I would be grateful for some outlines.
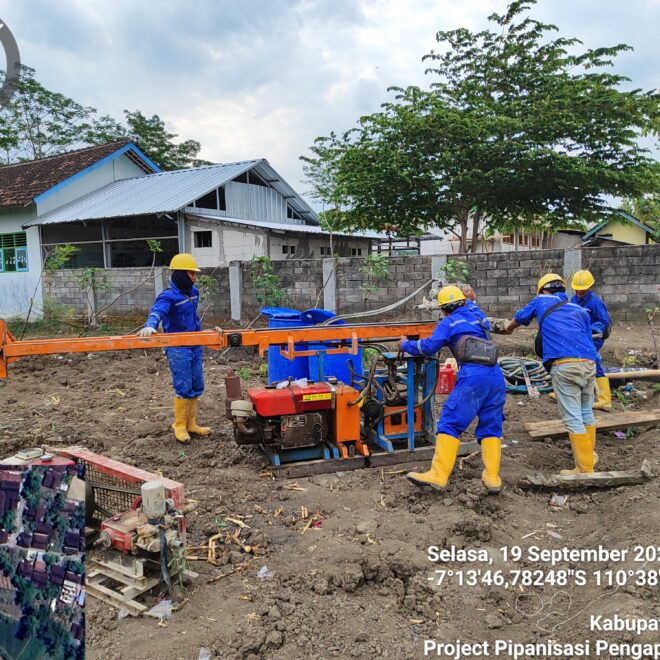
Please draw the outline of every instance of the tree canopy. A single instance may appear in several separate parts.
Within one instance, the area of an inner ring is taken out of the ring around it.
[[[625,199],[620,207],[635,217],[654,230],[654,240],[660,243],[660,191],[650,194],[631,199]]]
[[[124,110],[124,125],[108,115],[100,115],[96,109],[90,106],[83,106],[65,95],[49,90],[36,79],[34,69],[23,65],[16,93],[0,114],[0,165],[37,159],[83,147],[123,139],[133,139],[163,169],[168,170],[192,167],[209,163],[198,158],[202,145],[194,140],[176,141],[177,135],[168,131],[163,120],[158,115],[146,116],[139,110]],[[0,70],[0,85],[4,74]]]
[[[316,183],[316,194],[343,209],[342,218],[345,228],[382,230],[403,236],[419,233],[431,225],[459,234],[463,253],[468,247],[468,232],[471,228],[474,247],[480,229],[576,227],[600,218],[610,210],[604,196],[637,197],[658,187],[658,164],[639,143],[640,135],[658,124],[658,93],[622,89],[628,78],[609,71],[617,55],[631,48],[623,44],[579,52],[579,39],[557,36],[558,27],[535,20],[526,14],[537,0],[514,0],[504,13],[488,17],[494,28],[475,33],[463,28],[436,33],[439,50],[425,56],[431,81],[428,87],[391,88],[395,98],[382,106],[381,111],[360,118],[356,127],[341,135],[318,138],[311,148],[312,155],[303,157],[307,173]]]

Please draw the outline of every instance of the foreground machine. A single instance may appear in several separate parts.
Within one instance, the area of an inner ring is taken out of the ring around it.
[[[391,455],[397,452],[414,452],[419,448],[432,446],[434,436],[434,397],[438,363],[432,358],[403,358],[389,351],[382,343],[397,341],[401,334],[416,339],[428,337],[435,326],[434,322],[340,325],[225,331],[204,331],[189,333],[155,334],[148,338],[129,336],[16,341],[0,320],[0,378],[6,378],[8,365],[23,356],[62,353],[124,350],[193,345],[206,346],[212,349],[253,346],[263,355],[272,347],[279,347],[280,354],[289,360],[304,356],[313,356],[318,366],[315,383],[306,379],[285,382],[269,387],[250,388],[244,400],[236,377],[227,383],[227,417],[233,421],[236,441],[240,444],[261,445],[274,466],[310,459],[341,461],[362,456],[368,466],[375,450]],[[345,354],[350,358],[366,347],[373,348],[376,357],[367,371],[350,369],[350,382],[342,382],[323,370],[324,356]]]
[[[79,499],[85,501],[85,537],[98,551],[86,556],[86,589],[91,595],[133,615],[139,615],[149,608],[137,598],[154,588],[167,593],[173,602],[183,601],[182,582],[194,579],[197,575],[189,570],[184,560],[186,549],[186,514],[192,510],[192,504],[186,503],[182,484],[108,458],[79,447],[38,449],[20,450],[16,455],[2,461],[4,465],[73,466],[85,477],[80,483]]]

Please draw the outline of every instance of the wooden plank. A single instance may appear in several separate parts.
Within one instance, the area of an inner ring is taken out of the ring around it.
[[[148,609],[146,606],[132,599],[124,599],[112,590],[100,584],[96,583],[86,585],[86,593],[119,609],[124,609],[133,616],[138,616]]]
[[[405,449],[396,450],[391,454],[384,452],[371,455],[367,457],[357,456],[351,458],[338,460],[326,460],[322,459],[283,465],[271,468],[273,475],[279,478],[291,479],[317,475],[334,473],[360,469],[376,468],[400,464],[430,461],[434,457],[435,445],[419,448],[412,452]],[[475,442],[461,443],[459,449],[458,456],[466,456],[479,450],[478,444]]]
[[[616,471],[610,472],[598,472],[586,474],[564,475],[556,475],[534,474],[519,480],[518,485],[523,488],[547,488],[555,490],[578,490],[588,488],[613,488],[621,486],[640,484],[654,478],[649,461],[644,460],[639,471],[631,472]]]
[[[650,411],[628,412],[617,414],[611,414],[597,418],[596,423],[597,430],[615,430],[635,426],[647,426],[660,422],[660,409],[657,408]],[[540,422],[528,422],[524,424],[526,430],[530,436],[534,438],[555,437],[566,435],[567,431],[562,420],[549,420]]]
[[[101,570],[97,569],[94,573],[108,574],[110,571],[114,579],[123,583],[133,585],[139,582],[143,583],[146,579],[143,568],[143,562],[139,560],[136,563],[135,568],[140,567],[140,571],[136,573],[126,566],[110,561],[105,562],[97,559],[91,559],[92,562],[101,568]]]
[[[606,377],[613,380],[620,379],[658,378],[660,378],[660,369],[645,369],[647,370],[633,371],[609,372],[605,373]]]

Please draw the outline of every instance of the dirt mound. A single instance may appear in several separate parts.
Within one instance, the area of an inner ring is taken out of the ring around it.
[[[588,638],[588,614],[622,610],[650,615],[659,595],[657,587],[542,586],[513,589],[491,584],[460,586],[454,576],[437,587],[435,570],[475,568],[461,563],[439,565],[427,560],[427,547],[483,550],[492,560],[491,570],[507,568],[498,549],[504,546],[555,548],[607,546],[617,548],[656,543],[660,517],[658,482],[608,491],[571,494],[563,510],[549,507],[551,493],[519,490],[515,484],[524,473],[569,467],[573,462],[567,439],[530,442],[522,423],[558,417],[556,405],[546,396],[535,402],[524,396],[508,396],[502,468],[505,489],[500,497],[486,497],[481,484],[481,458],[477,455],[459,461],[445,494],[416,490],[397,469],[375,469],[298,479],[298,490],[270,477],[266,460],[258,448],[235,446],[224,412],[224,375],[228,367],[241,370],[245,384],[258,382],[258,361],[246,353],[241,361],[221,365],[213,352],[205,356],[206,393],[201,400],[199,420],[215,431],[184,448],[174,442],[171,432],[171,390],[169,370],[160,352],[28,358],[12,365],[9,384],[0,389],[0,441],[4,454],[44,443],[59,446],[76,444],[185,483],[187,495],[199,503],[189,518],[190,543],[203,544],[229,516],[244,521],[242,543],[256,548],[256,554],[229,540],[220,545],[218,567],[192,562],[200,577],[188,591],[188,602],[162,629],[150,618],[118,620],[116,610],[91,598],[87,606],[89,659],[196,658],[201,646],[223,658],[418,658],[425,638],[478,640],[501,638],[524,641],[550,637],[566,642]],[[600,469],[637,468],[646,457],[660,473],[657,430],[648,429],[620,438],[609,432],[598,436]],[[630,400],[630,409],[658,406],[649,385],[638,386],[648,397]],[[532,562],[522,562],[521,568],[548,568]],[[265,565],[272,577],[256,576]],[[209,583],[210,578],[227,573],[228,577]]]

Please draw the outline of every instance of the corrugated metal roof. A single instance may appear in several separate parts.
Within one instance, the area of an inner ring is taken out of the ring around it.
[[[264,158],[245,161],[158,173],[114,182],[28,222],[24,227],[89,220],[175,212],[189,205],[195,200],[249,170],[253,169],[270,185],[287,198],[288,203],[308,222],[318,225],[318,216],[307,204],[277,173]]]
[[[233,223],[258,228],[263,228],[278,231],[296,232],[323,235],[329,235],[329,232],[325,231],[319,226],[314,226],[302,224],[272,222],[251,220],[223,216],[211,215],[193,211],[186,209],[186,216],[193,216],[220,223]],[[332,235],[339,236],[349,236],[361,238],[378,239],[383,239],[387,235],[369,231],[363,232],[345,232],[335,231]]]

